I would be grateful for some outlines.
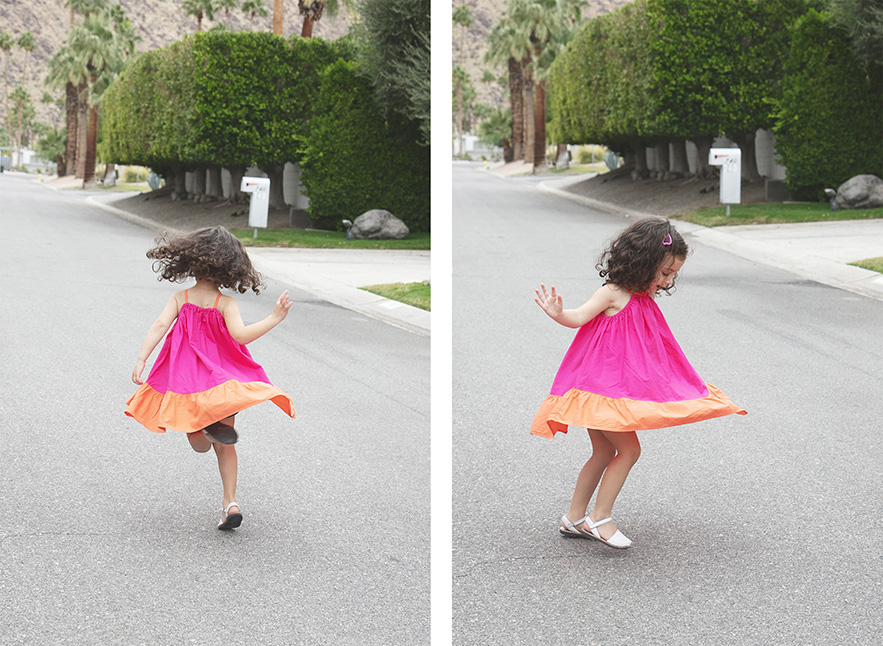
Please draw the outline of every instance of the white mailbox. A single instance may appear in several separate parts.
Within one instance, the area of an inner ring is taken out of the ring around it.
[[[711,148],[709,155],[709,165],[721,167],[720,174],[720,204],[737,204],[741,202],[741,148]]]
[[[248,177],[243,177],[241,183],[240,191],[247,193],[251,193],[249,212],[249,226],[255,228],[255,238],[257,234],[256,228],[267,228],[268,214],[270,178]]]

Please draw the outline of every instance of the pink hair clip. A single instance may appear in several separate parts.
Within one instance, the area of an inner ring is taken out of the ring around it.
[[[672,245],[673,241],[671,233],[669,233],[664,237],[662,242],[663,246],[668,246]]]

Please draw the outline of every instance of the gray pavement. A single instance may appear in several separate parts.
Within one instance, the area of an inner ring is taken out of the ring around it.
[[[584,302],[601,283],[593,264],[604,245],[626,224],[623,217],[563,200],[529,185],[454,166],[453,376],[454,642],[458,646],[558,644],[744,646],[879,643],[879,602],[881,582],[879,495],[883,461],[879,419],[883,416],[883,346],[879,343],[883,301],[825,285],[694,240],[675,295],[657,300],[687,357],[703,377],[720,388],[749,414],[638,434],[644,450],[614,507],[613,518],[634,544],[625,554],[594,542],[561,539],[555,529],[569,502],[577,472],[592,452],[584,429],[548,440],[529,435],[529,425],[575,332],[552,323],[532,300],[540,281],[557,285],[567,308]]]
[[[270,377],[293,398],[298,418],[290,419],[268,402],[242,412],[237,420],[240,432],[238,497],[245,518],[241,528],[229,533],[216,530],[222,493],[214,455],[194,453],[180,433],[153,434],[122,413],[134,388],[129,375],[146,331],[176,287],[157,280],[145,255],[154,233],[91,205],[82,191],[48,191],[6,173],[0,176],[0,270],[5,279],[0,321],[0,478],[4,512],[0,544],[0,643],[19,645],[161,645],[231,643],[271,645],[426,644],[430,633],[430,478],[430,339],[332,304],[270,277],[265,293],[236,296],[245,321],[266,317],[277,295],[288,288],[294,305],[285,322],[248,347]]]
[[[678,230],[707,245],[724,250],[746,259],[790,272],[810,280],[883,301],[883,274],[853,266],[848,263],[883,256],[883,219],[871,220],[851,220],[771,225],[758,225],[709,228],[686,222],[677,223]],[[629,217],[643,217],[650,214],[626,209],[563,190],[567,185],[585,180],[587,176],[571,176],[562,179],[550,180],[537,184],[539,189],[588,207]]]
[[[379,284],[403,282],[422,282],[430,279],[430,252],[417,250],[297,249],[249,247],[248,251],[258,270],[265,275],[295,287],[331,303],[372,317],[422,335],[429,335],[431,327],[431,315],[428,311],[375,295],[360,288]],[[168,226],[158,224],[138,215],[127,212],[115,206],[115,202],[131,196],[131,193],[121,192],[90,196],[90,202],[139,225],[158,231],[169,231]]]

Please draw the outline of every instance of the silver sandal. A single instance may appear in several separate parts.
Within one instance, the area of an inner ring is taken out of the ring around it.
[[[224,530],[233,529],[239,527],[242,521],[242,516],[241,511],[237,511],[236,513],[230,514],[229,511],[234,506],[241,510],[241,509],[237,502],[233,501],[226,506],[222,511],[222,516],[217,529]]]

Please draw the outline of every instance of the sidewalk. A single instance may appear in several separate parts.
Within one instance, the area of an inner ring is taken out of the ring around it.
[[[378,284],[404,282],[422,282],[430,278],[430,252],[408,250],[309,249],[262,247],[248,247],[248,252],[258,271],[269,277],[297,288],[330,303],[361,313],[424,336],[429,336],[431,315],[428,311],[375,295],[359,288]],[[153,230],[174,233],[170,228],[113,206],[113,202],[130,196],[129,193],[106,194],[90,196],[87,201],[132,222]]]
[[[704,244],[727,251],[743,258],[793,273],[803,278],[883,301],[883,274],[853,266],[847,263],[883,256],[883,219],[785,224],[733,226],[710,228],[691,223],[680,222],[676,225],[679,231]],[[584,180],[585,176],[571,176],[565,178],[545,181],[537,187],[542,190],[588,207],[632,218],[645,217],[652,214],[633,211],[566,191],[563,187]]]

